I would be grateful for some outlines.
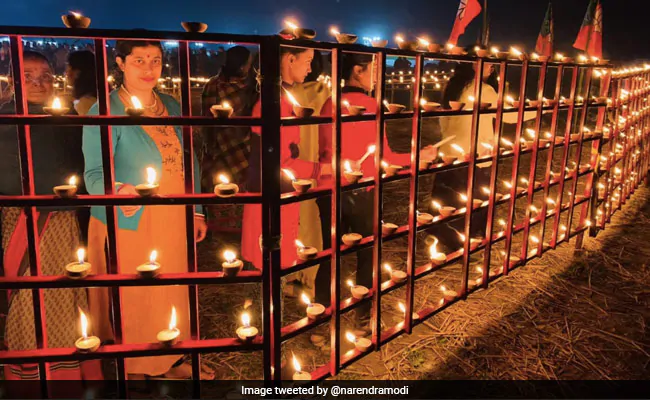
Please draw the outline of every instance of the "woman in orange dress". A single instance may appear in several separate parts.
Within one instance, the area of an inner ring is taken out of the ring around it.
[[[117,248],[119,273],[136,274],[136,267],[148,260],[151,252],[156,249],[162,273],[179,273],[188,271],[187,258],[185,212],[183,206],[122,206],[117,209],[118,219]],[[115,175],[117,194],[136,195],[135,185],[145,181],[147,166],[156,169],[161,195],[184,194],[182,135],[178,126],[113,126],[112,131]],[[155,91],[162,68],[162,48],[158,42],[138,41],[117,41],[117,63],[124,76],[122,86],[110,94],[111,115],[125,115],[125,107],[133,107],[131,99],[136,96],[145,108],[145,116],[180,116],[180,106],[173,98]],[[120,289],[125,343],[156,343],[156,333],[168,326],[172,307],[177,311],[177,327],[181,333],[181,340],[189,338],[189,295],[187,286],[128,287]],[[191,366],[184,362],[181,354],[152,357],[126,358],[126,370],[130,377],[163,375],[168,378],[191,378]],[[90,194],[104,194],[100,136],[98,127],[88,126],[84,128],[85,177]],[[105,247],[107,234],[105,207],[93,207],[89,230],[89,260],[95,273],[106,273]],[[92,289],[89,294],[90,309],[96,332],[103,340],[112,337],[108,314],[109,306],[107,289]],[[204,239],[207,227],[199,205],[195,217],[195,238],[197,242]],[[195,159],[195,191],[200,192],[200,173]],[[212,380],[213,376],[208,370],[200,378]],[[98,114],[98,109],[95,104],[88,114]]]

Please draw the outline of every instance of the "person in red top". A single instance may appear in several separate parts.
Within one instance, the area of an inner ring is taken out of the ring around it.
[[[293,116],[293,107],[287,95],[293,85],[302,83],[311,70],[311,64],[314,54],[313,49],[283,47],[281,51],[281,74],[283,90],[280,103],[282,117]],[[290,170],[296,178],[309,179],[317,179],[320,174],[320,164],[299,159],[300,127],[281,127],[281,168]],[[244,259],[250,262],[258,269],[262,269],[261,238],[262,231],[261,220],[262,216],[260,204],[248,204],[244,206],[241,252]],[[295,243],[299,229],[299,222],[300,202],[281,206],[281,265],[290,265],[296,260]],[[252,129],[253,134],[251,138],[251,155],[248,174],[248,191],[253,192],[260,192],[261,186],[260,152],[261,146],[261,129],[257,127]],[[288,178],[283,175],[282,180],[282,192],[290,192],[294,191]],[[257,101],[253,109],[252,117],[261,117],[261,102]]]
[[[342,76],[346,82],[341,94],[342,112],[346,113],[346,104],[366,107],[366,113],[373,114],[377,112],[377,99],[367,94],[372,91],[377,80],[377,71],[373,56],[347,53],[343,57]],[[375,169],[374,155],[368,156],[360,166],[359,161],[372,145],[376,145],[377,128],[374,120],[365,122],[348,122],[342,124],[341,161],[346,161],[363,171],[366,176],[373,176]],[[341,200],[342,224],[342,233],[355,232],[367,237],[373,234],[374,208],[374,189],[362,189],[344,193]],[[372,288],[373,264],[371,248],[358,251],[356,278],[349,277],[356,284]],[[320,159],[324,171],[331,171],[332,143],[332,128],[330,124],[320,125],[319,136]],[[316,280],[316,301],[322,304],[329,304],[330,263],[321,263]],[[325,197],[318,200],[324,232],[323,237],[323,248],[331,247],[331,218],[330,197]],[[383,150],[383,160],[390,164],[407,167],[410,163],[410,153],[396,153],[390,147],[386,136],[384,136]],[[367,314],[371,303],[367,303],[356,310],[356,328],[360,333],[369,334]],[[421,150],[421,158],[432,159],[438,155],[435,148],[428,146]],[[331,116],[332,103],[330,98],[322,108],[321,116]],[[331,184],[331,181],[320,180],[322,185]],[[347,281],[348,277],[343,273],[343,279]]]

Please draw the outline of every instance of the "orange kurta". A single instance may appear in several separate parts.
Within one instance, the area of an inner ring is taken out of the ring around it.
[[[177,206],[147,206],[143,213],[136,231],[119,229],[117,236],[118,258],[121,273],[134,274],[137,266],[147,261],[152,250],[158,250],[158,259],[163,273],[178,273],[187,272],[186,228],[184,208]],[[177,326],[181,333],[180,340],[188,338],[190,333],[189,316],[189,298],[187,286],[161,286],[157,287],[129,287],[120,289],[125,343],[155,343],[157,332],[168,327],[172,305],[177,309]],[[176,194],[184,192],[182,157],[182,147],[173,127],[153,126],[142,127],[157,145],[163,159],[163,169],[160,175],[160,194]],[[143,357],[126,359],[126,372],[132,374],[159,375],[165,373],[182,356],[176,355],[169,356]],[[106,225],[92,217],[89,229],[89,260],[97,273],[105,273],[106,269],[104,246],[106,238]],[[99,299],[99,314],[103,313],[108,309],[107,296],[96,289]],[[105,335],[107,319],[103,318],[104,324],[98,323],[97,329]]]

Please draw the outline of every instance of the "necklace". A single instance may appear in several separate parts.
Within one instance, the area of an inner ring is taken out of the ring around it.
[[[144,108],[149,109],[155,109],[157,105],[157,96],[155,92],[156,91],[152,91],[154,98],[154,103],[150,106],[144,106]],[[125,87],[122,83],[121,87],[126,93],[129,97],[129,98],[133,97]]]

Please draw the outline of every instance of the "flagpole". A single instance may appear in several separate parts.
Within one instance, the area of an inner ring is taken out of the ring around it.
[[[483,0],[483,23],[481,37],[481,42],[483,46],[487,46],[487,34],[488,20],[487,16],[488,4],[488,0]]]

